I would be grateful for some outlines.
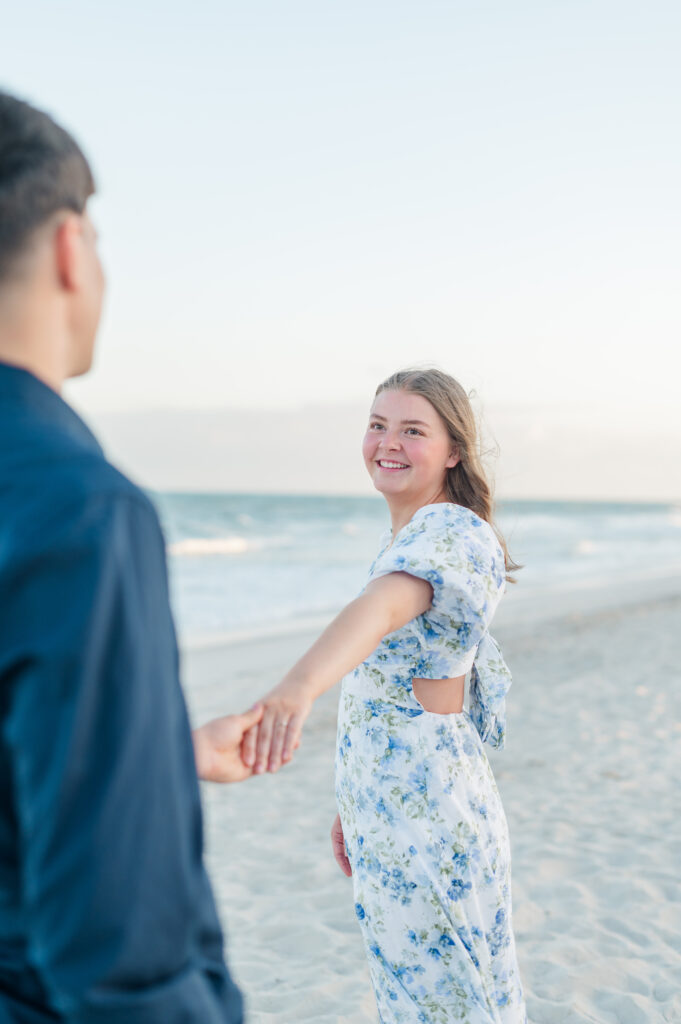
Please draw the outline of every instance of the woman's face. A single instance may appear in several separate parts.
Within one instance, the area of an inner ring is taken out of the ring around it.
[[[375,487],[387,497],[392,496],[413,500],[425,504],[441,497],[447,469],[458,463],[458,454],[450,439],[444,423],[430,402],[422,396],[403,391],[390,390],[381,392],[374,401],[363,443],[364,460]]]

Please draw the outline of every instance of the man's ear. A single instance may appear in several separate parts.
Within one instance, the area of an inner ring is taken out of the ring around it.
[[[81,270],[83,254],[83,227],[81,218],[74,214],[69,213],[64,216],[57,225],[54,236],[55,269],[59,283],[63,289],[72,292],[77,290],[81,283]]]
[[[460,454],[459,447],[455,445],[452,448],[448,459],[445,466],[446,469],[452,468],[457,465],[460,461]]]

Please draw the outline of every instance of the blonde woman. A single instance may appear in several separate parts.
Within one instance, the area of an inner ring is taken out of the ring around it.
[[[466,392],[454,379],[438,370],[398,372],[378,386],[362,449],[369,475],[389,506],[393,529],[385,534],[365,587],[264,700],[264,718],[246,735],[241,756],[256,772],[275,771],[292,756],[313,700],[343,678],[338,721],[336,792],[339,814],[332,831],[337,861],[353,877],[356,907],[382,1024],[443,1024],[460,1019],[468,1024],[527,1024],[512,927],[510,846],[506,818],[482,742],[502,748],[505,734],[505,696],[512,680],[488,628],[513,564],[492,524],[490,491],[479,461],[475,422]],[[465,678],[470,669],[470,711],[463,708]]]

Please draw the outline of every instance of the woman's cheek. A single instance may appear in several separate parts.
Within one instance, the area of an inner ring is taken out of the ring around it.
[[[369,436],[365,436],[362,446],[362,453],[365,461],[368,465],[373,459],[373,455],[375,448],[375,442],[373,438]]]

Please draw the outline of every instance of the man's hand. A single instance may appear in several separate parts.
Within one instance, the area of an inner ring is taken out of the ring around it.
[[[258,703],[252,708],[242,715],[230,715],[215,719],[193,731],[193,738],[197,773],[202,780],[225,783],[242,781],[254,774],[251,766],[246,765],[242,759],[241,747],[244,735],[261,721],[264,709],[262,703]]]
[[[344,838],[340,816],[337,815],[333,823],[331,831],[331,839],[334,856],[344,874],[349,877],[352,875],[352,869],[346,852]]]

